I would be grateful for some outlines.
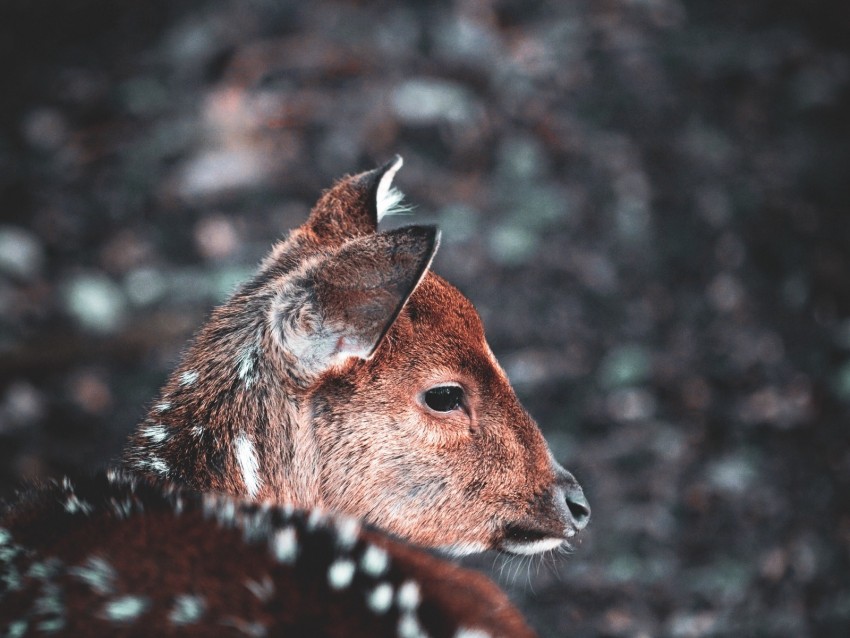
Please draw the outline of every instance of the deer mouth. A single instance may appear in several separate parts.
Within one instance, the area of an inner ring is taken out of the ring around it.
[[[504,530],[504,536],[499,544],[499,549],[508,553],[520,555],[533,555],[557,549],[563,546],[569,547],[568,540],[564,536],[554,535],[551,530],[508,524]]]

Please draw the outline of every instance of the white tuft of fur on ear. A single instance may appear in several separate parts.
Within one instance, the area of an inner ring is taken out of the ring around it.
[[[406,213],[410,211],[410,207],[403,202],[404,194],[391,184],[396,174],[403,164],[403,159],[397,155],[396,160],[390,168],[384,173],[379,182],[376,194],[376,199],[377,221],[379,222],[386,216]]]

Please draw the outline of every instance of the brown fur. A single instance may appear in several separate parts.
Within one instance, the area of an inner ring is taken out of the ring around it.
[[[349,521],[242,502],[227,496],[203,495],[171,486],[157,485],[118,473],[49,485],[18,504],[14,511],[0,518],[0,635],[7,636],[270,636],[348,638],[415,636],[453,638],[461,628],[496,637],[531,638],[532,632],[501,591],[480,574],[450,564]],[[335,565],[352,564],[351,576],[343,581],[331,577]],[[387,560],[369,565],[365,557],[376,552]],[[374,594],[382,588],[388,596],[377,606]],[[290,541],[280,545],[281,534]]]
[[[135,471],[166,478],[198,488],[347,513],[419,544],[445,547],[459,553],[490,548],[538,551],[534,541],[564,539],[585,526],[590,511],[575,478],[555,463],[537,426],[521,406],[485,340],[482,324],[471,303],[454,287],[427,269],[437,245],[437,232],[424,226],[377,234],[376,191],[389,166],[343,180],[320,198],[307,223],[274,247],[255,278],[216,311],[194,341],[126,450],[125,462]],[[440,414],[422,404],[423,391],[448,382],[464,387],[464,409]]]

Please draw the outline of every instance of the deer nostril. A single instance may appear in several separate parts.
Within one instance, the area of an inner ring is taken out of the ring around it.
[[[583,529],[589,522],[591,511],[587,500],[580,486],[576,485],[566,491],[565,496],[566,503],[572,518],[572,522],[578,530]]]
[[[579,483],[572,474],[556,464],[556,479],[559,490],[563,494],[564,502],[567,507],[569,514],[569,523],[573,528],[572,532],[576,532],[581,530],[586,527],[590,519],[591,511],[589,504]]]

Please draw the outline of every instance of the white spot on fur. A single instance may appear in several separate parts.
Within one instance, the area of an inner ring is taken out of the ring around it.
[[[308,530],[312,531],[324,524],[327,517],[326,512],[319,508],[313,508],[310,512],[307,521],[307,526]]]
[[[472,629],[460,627],[455,633],[454,638],[492,638],[491,634],[487,631],[480,629]]]
[[[563,544],[563,540],[556,538],[548,538],[524,543],[520,542],[514,542],[508,541],[503,544],[502,549],[513,554],[528,555],[533,555],[555,549]]]
[[[37,630],[41,633],[49,634],[61,631],[65,628],[65,619],[60,617],[61,618],[54,618],[41,621],[36,626]]]
[[[119,518],[123,518],[125,519],[132,515],[134,508],[134,504],[132,499],[128,498],[126,499],[110,499],[110,505],[112,510]]]
[[[288,527],[275,532],[272,543],[272,550],[278,562],[289,564],[293,564],[296,559],[298,551],[298,542],[295,529],[291,527]]]
[[[482,543],[474,542],[461,542],[439,548],[442,551],[451,556],[458,557],[464,556],[476,553],[480,553],[485,551],[489,548]]]
[[[255,581],[250,579],[245,581],[246,588],[256,597],[262,602],[267,602],[274,596],[275,590],[274,584],[270,577],[266,575],[261,582]]]
[[[252,499],[257,493],[262,483],[258,473],[258,462],[254,446],[244,433],[240,433],[236,440],[236,455],[248,496]]]
[[[11,533],[5,528],[0,527],[0,545],[4,545],[10,543],[12,539]]]
[[[198,621],[204,613],[206,605],[204,597],[197,595],[184,594],[176,596],[173,608],[169,612],[168,618],[170,622],[177,625],[190,624]]]
[[[62,561],[55,557],[46,559],[44,562],[35,562],[31,564],[27,572],[27,576],[42,580],[49,580],[53,578],[62,566]]]
[[[157,473],[163,476],[167,476],[169,472],[168,466],[163,459],[155,455],[151,455],[148,457],[137,461],[136,466],[140,469],[147,469]]]
[[[69,569],[69,574],[85,583],[93,590],[101,595],[112,593],[115,589],[116,572],[109,562],[103,558],[98,556],[90,556],[83,565]]]
[[[20,638],[26,634],[28,627],[28,623],[23,620],[19,620],[13,622],[8,625],[6,631],[5,636],[8,638]]]
[[[148,461],[148,466],[153,470],[165,476],[169,473],[169,469],[165,461],[160,458],[152,455]]]
[[[198,438],[202,437],[205,432],[204,426],[200,425],[194,425],[190,430],[193,435]]]
[[[371,544],[365,551],[361,559],[360,565],[363,571],[367,574],[374,577],[379,577],[387,570],[389,563],[389,557],[386,551]]]
[[[414,614],[410,612],[406,612],[399,618],[397,632],[399,638],[424,638],[427,636]]]
[[[23,552],[16,544],[9,547],[5,547],[0,554],[0,563],[2,563],[2,567],[0,567],[0,584],[4,584],[7,591],[19,591],[22,587],[21,574],[13,562],[18,555]]]
[[[149,439],[154,443],[162,443],[169,435],[167,428],[161,424],[151,425],[143,427],[140,430],[141,435]]]
[[[368,596],[367,601],[368,606],[377,614],[382,614],[389,610],[393,599],[393,588],[391,584],[387,583],[379,583]]]
[[[148,600],[142,597],[129,595],[111,601],[106,604],[103,609],[102,616],[114,622],[126,622],[135,620],[138,616],[142,614],[148,606]]]
[[[202,510],[205,519],[213,518],[215,517],[218,504],[218,496],[213,493],[204,493],[202,497]]]
[[[219,623],[224,626],[229,626],[235,629],[245,635],[254,638],[262,638],[267,635],[267,628],[259,622],[251,622],[233,617],[227,617]]]
[[[65,511],[71,514],[81,513],[86,514],[90,514],[94,509],[93,505],[80,499],[73,493],[68,495],[65,501],[64,506]]]
[[[236,507],[234,501],[230,498],[226,496],[207,493],[203,495],[203,511],[205,518],[213,518],[223,527],[232,527],[236,521]]]
[[[241,517],[240,522],[243,532],[243,537],[246,542],[257,542],[262,540],[268,538],[272,527],[270,518],[266,509],[261,508],[249,513],[243,513]]]
[[[172,406],[170,402],[164,402],[157,404],[154,408],[157,412],[162,413],[168,411]]]
[[[63,592],[58,585],[50,580],[62,563],[57,559],[49,559],[41,564],[34,564],[27,574],[43,580],[40,594],[33,602],[33,615],[44,617],[35,627],[45,633],[50,633],[62,630],[65,625],[65,612]]]
[[[199,376],[196,371],[187,371],[182,373],[179,377],[179,381],[180,385],[187,386],[191,386],[198,380]]]
[[[347,551],[354,547],[359,536],[360,526],[357,520],[353,518],[345,516],[341,516],[336,519],[337,545],[342,551]]]
[[[397,155],[396,160],[393,164],[382,176],[379,183],[376,194],[376,201],[377,219],[379,223],[386,216],[408,211],[409,209],[402,205],[403,194],[391,184],[396,174],[403,164],[403,159]]]
[[[412,611],[416,609],[420,603],[421,599],[420,589],[417,583],[413,581],[406,581],[399,589],[397,595],[397,603],[400,609],[407,611]]]
[[[355,564],[349,560],[338,560],[331,565],[328,571],[328,580],[331,587],[338,590],[346,588],[351,584],[355,571]]]
[[[250,388],[255,381],[257,357],[257,347],[252,345],[241,352],[237,360],[238,368],[237,373],[239,377],[244,383],[246,388]]]

